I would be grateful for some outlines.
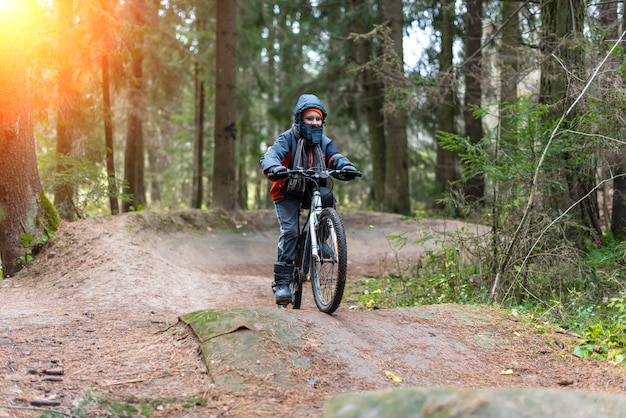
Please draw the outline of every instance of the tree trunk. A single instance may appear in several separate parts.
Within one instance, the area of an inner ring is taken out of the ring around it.
[[[246,137],[245,135],[239,135],[238,148],[236,151],[238,156],[237,161],[237,191],[238,191],[236,207],[241,210],[248,210],[248,177],[245,154],[248,147]]]
[[[612,160],[611,173],[614,177],[613,186],[612,209],[609,226],[614,238],[621,241],[626,239],[626,164],[623,159],[626,154],[626,146],[620,145]],[[599,5],[600,13],[600,24],[606,33],[603,52],[604,50],[605,54],[618,36],[618,29],[619,23],[617,2],[610,0],[602,0]],[[606,63],[607,71],[602,74],[601,83],[604,91],[610,94],[623,88],[623,77],[619,73],[621,57],[613,54]],[[603,202],[604,216],[605,220],[609,218],[608,207],[609,183],[605,183],[602,195],[604,197]]]
[[[501,90],[500,95],[501,102],[507,104],[514,104],[517,100],[517,86],[519,79],[519,64],[520,44],[519,13],[520,1],[502,1],[502,16],[503,20],[502,39],[500,53],[500,71],[502,75],[500,85]],[[505,119],[501,119],[502,123],[505,123]]]
[[[581,45],[583,36],[585,9],[584,0],[553,0],[544,2],[542,10],[542,52],[545,58],[542,64],[540,86],[540,102],[552,105],[552,111],[548,118],[557,121],[575,99],[570,93],[574,87],[569,84],[575,80],[585,80],[584,56]],[[594,188],[596,181],[596,169],[593,158],[580,163],[578,157],[569,153],[563,153],[561,160],[565,163],[564,183],[568,185],[568,190],[555,197],[552,209],[563,211],[575,204],[572,212],[576,221],[590,232],[581,232],[580,229],[568,228],[567,236],[582,247],[589,234],[602,235],[599,223],[599,209],[596,193],[586,196]],[[573,108],[562,125],[564,129],[568,129],[568,124],[574,120],[577,110]],[[569,141],[577,141],[576,137],[571,134]],[[551,54],[558,56],[560,61],[551,58]],[[567,68],[567,74],[562,68]]]
[[[517,143],[517,137],[514,133],[517,129],[515,123],[517,115],[513,114],[514,109],[510,106],[517,102],[518,96],[517,87],[519,82],[520,76],[518,69],[522,59],[520,56],[522,49],[520,46],[521,41],[519,13],[521,1],[502,1],[502,17],[503,23],[502,34],[499,57],[499,68],[502,75],[500,82],[500,131],[506,133],[497,139],[502,140],[515,144]],[[496,185],[495,190],[498,190]]]
[[[23,267],[30,254],[37,251],[58,226],[58,214],[42,192],[37,165],[31,108],[30,108],[27,76],[28,70],[25,59],[22,35],[28,31],[17,29],[14,21],[0,15],[0,91],[0,177],[0,260],[2,264],[2,275],[7,276],[13,275]],[[25,21],[26,17],[22,15],[18,21]]]
[[[160,203],[162,199],[161,194],[162,196],[161,190],[159,173],[158,166],[158,154],[156,146],[150,146],[147,151],[148,167],[149,167],[148,174],[149,178],[151,203]]]
[[[455,88],[452,75],[454,31],[454,21],[455,17],[454,6],[454,0],[443,0],[441,6],[442,25],[441,32],[441,50],[439,56],[439,71],[438,84],[441,91],[441,97],[437,109],[437,130],[452,133],[456,132],[454,122],[456,98]],[[456,153],[444,149],[437,145],[435,176],[438,194],[442,195],[451,190],[453,184],[458,178],[456,163],[457,159]],[[453,215],[456,216],[456,212],[453,208],[449,211],[454,211]]]
[[[192,190],[191,207],[198,209],[202,207],[204,195],[203,183],[204,175],[204,132],[206,95],[205,90],[204,76],[200,60],[206,46],[204,40],[205,39],[206,23],[209,17],[206,8],[201,9],[199,5],[199,14],[196,18],[196,24],[198,48],[198,52],[195,57],[194,68],[194,85],[195,89],[194,96],[194,137],[192,179]]]
[[[482,107],[482,54],[481,50],[482,44],[482,13],[483,4],[482,0],[467,0],[465,50],[466,54],[464,66],[465,74],[465,105],[464,110],[465,134],[473,145],[480,143],[483,137],[482,119],[474,117],[472,106]],[[484,197],[485,185],[484,173],[479,173],[468,179],[465,185],[465,195],[469,202],[481,203]]]
[[[74,16],[72,0],[60,0],[58,4],[59,16],[59,43],[61,48],[59,56],[59,72],[57,85],[58,93],[57,116],[56,124],[57,138],[56,150],[57,158],[56,177],[54,195],[54,203],[62,218],[69,221],[77,220],[78,215],[74,201],[75,187],[68,172],[71,168],[67,163],[71,156],[73,145],[73,127],[78,117],[75,107],[78,95],[73,80],[74,63],[72,61],[72,41],[71,34]]]
[[[621,241],[626,240],[626,175],[626,164],[622,163],[618,163],[615,171],[613,185],[612,213],[611,218],[611,231],[615,239]],[[626,153],[624,150],[622,154]]]
[[[144,36],[142,35],[143,17],[145,10],[144,0],[133,0],[129,4],[131,17],[133,46],[131,52],[131,76],[129,88],[129,106],[128,110],[124,170],[124,194],[128,196],[123,200],[122,211],[127,212],[143,208],[146,204],[144,174],[145,170],[142,117],[145,112],[143,93],[143,53],[142,49]]]
[[[102,57],[102,82],[104,113],[104,125],[106,156],[106,164],[108,187],[109,202],[111,214],[115,215],[119,213],[118,191],[115,169],[113,137],[113,128],[110,93],[109,66],[108,55],[105,51]]]
[[[387,103],[384,113],[385,133],[385,195],[383,208],[385,212],[407,215],[411,214],[408,174],[408,149],[406,111],[402,103]],[[396,68],[391,69],[401,80],[404,74],[403,67],[403,9],[401,0],[385,0],[383,4],[383,18],[388,21],[394,45],[394,49],[398,59],[393,64]],[[389,77],[385,77],[385,86],[388,92],[394,88]],[[393,101],[388,96],[385,100]]]
[[[358,66],[363,67],[359,74],[359,82],[362,92],[360,103],[362,104],[368,129],[373,182],[373,202],[372,209],[376,211],[382,211],[384,206],[385,190],[386,157],[385,148],[385,129],[382,111],[384,104],[383,85],[375,71],[367,65],[383,53],[370,37],[358,40],[356,48],[356,61]],[[353,11],[357,16],[354,22],[354,32],[361,34],[368,32],[372,29],[365,20],[358,18],[365,8],[370,6],[362,0],[352,0]],[[382,18],[378,17],[376,21],[380,22]]]
[[[237,120],[236,83],[236,63],[237,37],[236,28],[237,4],[236,0],[219,0],[216,6],[217,13],[216,36],[216,65],[215,120],[214,133],[215,141],[212,204],[212,208],[219,208],[231,212],[236,211],[237,198],[236,163],[236,124]]]
[[[204,83],[200,71],[200,65],[196,61],[194,74],[195,90],[194,117],[194,137],[192,187],[192,196],[191,207],[198,209],[202,207],[203,199],[203,185],[204,139],[204,128],[205,98]]]

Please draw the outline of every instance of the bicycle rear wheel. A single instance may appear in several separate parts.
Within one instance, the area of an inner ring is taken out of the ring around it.
[[[317,306],[320,311],[331,314],[339,307],[344,292],[347,270],[347,247],[345,233],[341,218],[334,208],[324,208],[318,219],[319,223],[316,229],[317,241],[319,252],[319,260],[311,259],[311,279],[313,295]]]
[[[292,303],[293,309],[300,309],[301,305],[302,293],[302,282],[300,278],[300,273],[298,270],[294,270],[294,277],[292,282],[290,286],[291,290],[292,298]]]
[[[291,287],[292,293],[292,303],[294,309],[300,309],[302,296],[302,285],[308,278],[308,274],[310,266],[310,243],[308,231],[304,228],[298,239],[294,272],[294,276]]]

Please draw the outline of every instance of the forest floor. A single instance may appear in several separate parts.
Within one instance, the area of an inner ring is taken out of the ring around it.
[[[309,289],[305,288],[302,310],[277,310],[270,288],[278,228],[273,211],[243,212],[234,220],[198,210],[99,217],[62,225],[50,244],[21,273],[0,282],[0,417],[35,417],[57,410],[58,416],[130,416],[177,417],[247,416],[323,416],[325,400],[336,394],[410,386],[487,388],[528,387],[626,393],[626,372],[624,367],[572,356],[572,349],[580,342],[576,335],[522,323],[506,312],[485,306],[438,305],[371,311],[359,309],[354,294],[347,294],[338,311],[332,316],[317,311]],[[368,213],[344,213],[349,249],[349,280],[396,272],[399,264],[417,260],[427,250],[439,245],[434,240],[415,242],[429,232],[475,228],[455,222],[433,221],[410,222],[392,214]],[[238,349],[258,365],[269,364],[262,373],[254,373],[239,364],[220,369],[209,353],[201,352],[199,339],[181,318],[190,313],[207,310],[246,313],[259,319],[228,331],[264,329],[278,324],[295,332],[299,359],[306,357],[308,365],[298,368],[290,363],[280,371],[271,371],[272,358],[285,362],[294,356],[293,345],[283,344],[278,337]],[[217,374],[232,372],[255,380],[231,385]],[[403,234],[409,241],[403,248],[394,248],[387,236]]]

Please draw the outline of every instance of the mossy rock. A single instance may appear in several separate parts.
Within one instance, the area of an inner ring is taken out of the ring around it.
[[[310,362],[306,356],[297,354],[296,347],[302,345],[301,333],[290,323],[293,319],[276,309],[271,310],[238,308],[221,311],[197,311],[181,317],[180,320],[189,326],[200,341],[203,358],[213,382],[220,388],[228,390],[240,390],[246,387],[262,384],[280,388],[292,388],[296,383],[291,380],[293,368],[306,369]]]
[[[324,418],[376,417],[381,418],[391,417],[438,418],[461,417],[502,418],[531,417],[571,418],[593,417],[599,418],[624,416],[626,409],[626,395],[618,394],[519,388],[507,389],[465,389],[443,388],[404,388],[391,390],[342,395],[329,399],[326,403]]]

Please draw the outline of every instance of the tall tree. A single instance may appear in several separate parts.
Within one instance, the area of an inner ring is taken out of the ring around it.
[[[575,80],[585,80],[584,56],[582,45],[584,29],[585,4],[584,0],[544,0],[542,10],[542,53],[544,57],[541,69],[541,85],[540,98],[541,102],[552,106],[548,118],[555,121],[559,120],[564,116],[562,127],[576,132],[578,108],[571,108],[582,87],[575,85]],[[552,200],[552,209],[562,212],[571,207],[577,224],[586,228],[586,232],[582,232],[578,229],[568,228],[568,237],[583,246],[583,240],[590,234],[601,234],[599,222],[599,210],[596,195],[587,195],[595,186],[596,167],[594,164],[595,158],[589,158],[588,154],[583,156],[579,151],[584,144],[585,138],[573,134],[564,136],[567,140],[563,145],[554,176],[561,176],[568,191],[556,194],[556,199]]]
[[[442,0],[439,11],[441,20],[441,49],[439,53],[439,65],[438,84],[440,96],[437,100],[437,130],[452,133],[456,132],[454,120],[456,104],[456,96],[453,73],[453,52],[454,34],[455,4],[454,0]],[[457,166],[456,168],[457,158],[456,153],[437,146],[436,157],[435,179],[438,193],[443,194],[452,190],[453,185],[458,179]]]
[[[100,25],[103,34],[101,58],[102,84],[102,95],[104,119],[105,153],[110,213],[114,215],[119,213],[118,188],[116,177],[114,152],[113,131],[113,116],[111,102],[111,91],[109,54],[113,47],[114,32],[111,23],[114,18],[114,6],[111,0],[101,0],[101,9],[98,21]]]
[[[362,93],[358,100],[363,108],[367,125],[374,186],[373,190],[374,210],[382,211],[384,207],[385,195],[385,178],[386,172],[385,129],[382,111],[384,104],[384,98],[382,81],[374,67],[377,58],[383,54],[379,43],[372,35],[358,38],[355,61],[360,66],[359,77],[359,82]],[[370,17],[371,4],[364,0],[352,0],[353,32],[361,35],[370,31],[375,24],[382,24],[381,7],[374,8],[375,14],[372,19],[364,19],[363,16]]]
[[[613,156],[614,164],[612,168],[614,180],[613,187],[612,211],[611,216],[610,229],[614,237],[619,240],[626,240],[626,162],[624,158],[626,154],[626,146],[620,144]],[[618,29],[619,25],[618,14],[618,6],[617,2],[609,0],[602,0],[599,5],[600,13],[600,26],[605,43],[602,52],[606,53],[609,47],[618,37]],[[606,96],[611,96],[615,91],[619,91],[623,89],[624,79],[619,73],[622,58],[618,55],[613,55],[607,63],[608,71],[604,75],[602,86]],[[604,196],[609,196],[609,191],[606,186]],[[623,15],[623,21],[626,22],[626,12]],[[605,197],[605,207],[608,206]],[[618,126],[623,125],[616,121]]]
[[[212,207],[223,209],[229,212],[235,212],[237,203],[236,154],[237,136],[236,132],[237,114],[236,86],[237,66],[236,58],[237,44],[237,0],[219,0],[216,6],[217,21],[216,28],[215,89],[215,117],[214,132],[215,144],[214,157]]]
[[[145,105],[143,93],[143,67],[144,17],[146,5],[144,0],[131,0],[128,4],[128,15],[131,35],[129,41],[131,63],[127,118],[126,143],[124,165],[124,193],[132,197],[123,201],[122,209],[124,213],[146,206],[144,174],[145,169],[143,129],[143,121],[142,117],[145,112]]]
[[[238,72],[239,76],[237,84],[239,108],[238,113],[238,129],[237,134],[240,141],[238,162],[238,208],[247,208],[251,202],[253,208],[264,207],[262,193],[269,183],[260,170],[249,171],[250,167],[258,167],[258,162],[262,154],[261,144],[268,140],[268,133],[275,130],[257,121],[256,116],[261,112],[268,114],[266,103],[257,101],[257,97],[270,97],[276,84],[266,82],[273,79],[274,67],[268,59],[262,59],[263,54],[271,50],[267,47],[272,44],[269,38],[272,33],[267,26],[267,15],[264,4],[253,2],[239,10],[237,25],[237,37],[238,61],[249,65],[241,66]],[[249,202],[248,189],[248,184],[251,180],[254,186],[253,200]],[[270,118],[266,118],[265,123],[273,123]]]
[[[206,2],[200,2],[197,9],[196,24],[197,47],[194,64],[194,129],[193,152],[192,183],[192,192],[191,207],[196,208],[202,208],[204,189],[203,191],[204,165],[204,133],[206,94],[203,67],[201,60],[204,50],[206,46],[204,42],[208,16],[208,12],[204,8]]]
[[[15,2],[11,13],[5,7],[0,14],[0,53],[3,58],[0,62],[0,109],[0,257],[3,275],[12,275],[22,268],[28,251],[35,251],[58,226],[58,214],[42,192],[36,158],[33,123],[27,79],[28,70],[25,55],[24,35],[32,32],[33,28],[18,26],[27,22],[26,13],[29,3]]]
[[[113,123],[110,92],[109,62],[108,55],[105,51],[101,58],[102,74],[102,85],[104,116],[104,131],[106,152],[106,167],[108,186],[109,203],[111,214],[115,215],[119,213],[119,208],[117,184],[116,180],[113,138]]]
[[[56,146],[57,154],[57,173],[54,194],[54,203],[63,219],[71,221],[76,219],[78,215],[74,200],[76,186],[68,173],[68,163],[70,159],[73,146],[74,126],[78,119],[77,104],[78,93],[77,89],[73,55],[75,48],[72,39],[74,16],[73,0],[59,0],[58,5],[58,26],[59,42],[58,49],[59,69],[57,89],[58,93],[57,116],[57,142]]]
[[[394,77],[384,77],[386,93],[391,96],[386,97],[387,104],[384,109],[385,137],[385,188],[384,211],[394,213],[409,215],[411,211],[408,175],[408,150],[406,109],[403,103],[399,103],[393,96],[398,87]],[[385,21],[389,22],[390,33],[397,59],[390,64],[395,67],[391,73],[402,76],[398,78],[403,80],[403,42],[404,26],[402,0],[385,0],[383,4],[383,13]]]
[[[499,55],[499,64],[501,76],[500,89],[500,99],[502,103],[509,104],[514,104],[517,100],[517,86],[520,76],[518,73],[520,49],[520,22],[519,18],[520,2],[510,0],[501,2],[502,18],[502,34]],[[502,118],[502,122],[507,118]]]
[[[464,65],[465,81],[465,104],[464,109],[465,133],[472,144],[478,144],[483,138],[482,117],[474,117],[474,108],[481,107],[482,97],[482,81],[483,75],[482,66],[483,0],[466,0],[467,10],[465,17],[465,61]],[[470,202],[481,202],[484,196],[485,186],[485,180],[484,173],[478,173],[468,179],[465,185],[465,194]]]

